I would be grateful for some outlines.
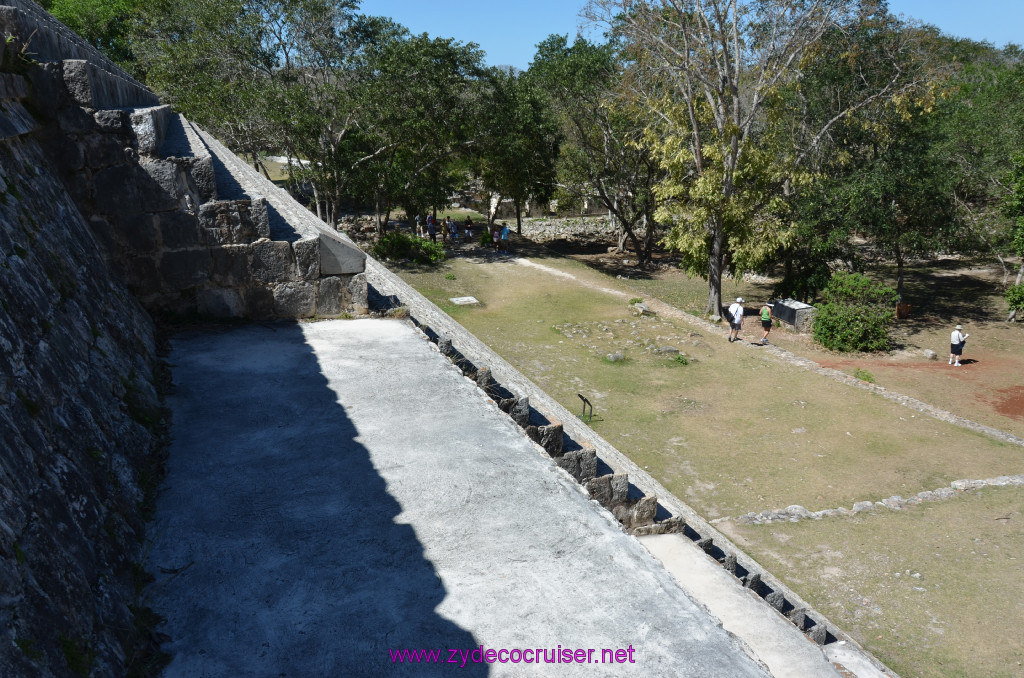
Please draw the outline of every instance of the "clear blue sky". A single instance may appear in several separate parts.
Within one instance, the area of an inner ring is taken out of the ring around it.
[[[512,65],[525,70],[535,53],[535,45],[552,33],[575,35],[580,25],[578,14],[584,2],[580,0],[437,0],[362,0],[361,11],[366,14],[389,16],[415,33],[427,33],[432,36],[451,37],[463,42],[477,42],[486,53],[488,65]],[[1010,42],[1024,45],[1024,0],[890,0],[890,11],[935,25],[952,35],[990,41],[1000,47]]]

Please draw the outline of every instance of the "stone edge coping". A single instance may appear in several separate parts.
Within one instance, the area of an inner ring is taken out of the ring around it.
[[[541,389],[439,308],[368,254],[366,260],[367,282],[384,295],[394,295],[409,311],[413,322],[451,340],[454,347],[473,363],[490,368],[497,382],[517,396],[528,396],[532,406],[560,421],[566,435],[579,444],[586,443],[594,447],[600,459],[616,473],[627,473],[631,483],[648,496],[656,496],[660,505],[674,516],[679,516],[704,539],[710,538],[719,549],[736,558],[736,562],[749,572],[760,576],[762,581],[776,591],[780,591],[795,607],[804,609],[839,640],[846,641],[851,651],[855,651],[884,675],[899,678],[895,673],[832,622],[777,579],[651,476]],[[737,586],[744,586],[738,578]]]
[[[210,151],[222,161],[247,194],[253,197],[262,197],[273,206],[297,233],[300,240],[307,240],[329,238],[340,243],[358,253],[363,253],[352,241],[331,228],[307,209],[301,205],[286,191],[275,185],[225,147],[211,135],[192,123],[188,123]]]

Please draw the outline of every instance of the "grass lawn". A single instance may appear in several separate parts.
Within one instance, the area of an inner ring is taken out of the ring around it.
[[[580,411],[578,392],[590,398],[595,408],[594,428],[709,520],[800,504],[813,511],[940,488],[954,480],[1020,473],[1024,450],[922,415],[884,399],[783,362],[753,346],[726,343],[725,336],[661,317],[634,317],[627,308],[630,297],[654,296],[691,310],[703,311],[703,281],[680,282],[677,270],[645,280],[618,280],[572,260],[531,248],[528,266],[467,246],[439,268],[398,271],[400,275],[572,411]],[[737,526],[727,520],[720,523],[747,551],[904,675],[1020,676],[1021,640],[1005,638],[1024,625],[1020,574],[979,565],[970,570],[970,585],[963,583],[953,553],[972,563],[963,550],[974,537],[992,540],[992,550],[1012,565],[1024,560],[1021,490],[966,494],[943,503],[927,504],[900,512],[777,526]],[[912,568],[936,584],[921,595],[885,596],[894,572]],[[898,389],[887,361],[912,360],[906,347],[904,357],[870,356],[840,369],[868,369],[881,384]],[[928,369],[920,378],[968,380],[972,372],[914,358]],[[987,611],[998,611],[1004,633],[993,635],[972,666],[971,644],[985,641],[983,630],[994,622]],[[728,282],[722,292],[755,300],[768,296],[759,285]],[[818,359],[801,336],[775,331],[773,341]],[[924,561],[934,545],[951,539],[944,567],[929,570]],[[482,306],[454,306],[449,298],[474,295]],[[1006,354],[1021,347],[1020,334],[1003,336]],[[977,331],[982,345],[1000,336],[995,329]],[[878,605],[851,605],[851,589]],[[908,337],[946,332],[938,324]],[[748,340],[761,336],[753,324],[744,333]],[[626,359],[609,363],[606,355],[618,352]],[[928,387],[942,391],[951,385],[941,381]],[[924,384],[913,394],[928,401]],[[674,349],[685,355],[689,364],[678,363]],[[942,621],[940,637],[929,614]],[[954,381],[952,387],[964,391],[968,381]],[[988,505],[977,498],[1002,497]],[[994,406],[989,422],[1001,420]],[[992,520],[1009,512],[1007,522]]]

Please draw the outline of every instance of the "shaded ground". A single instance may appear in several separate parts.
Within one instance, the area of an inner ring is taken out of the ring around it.
[[[691,310],[704,304],[704,282],[688,280],[676,270],[658,271],[644,279],[611,277],[553,253],[519,246],[517,254],[542,254],[530,260],[576,278],[559,275],[470,249],[438,270],[406,271],[403,277],[573,411],[579,411],[578,392],[589,396],[598,414],[592,427],[709,519],[798,504],[813,510],[933,490],[961,478],[983,478],[1022,472],[1023,450],[927,417],[875,396],[781,362],[752,347],[727,344],[723,336],[659,318],[635,318],[626,310],[629,297],[657,296]],[[835,519],[792,526],[842,563],[818,581],[806,575],[818,567],[798,568],[809,552],[768,541],[771,526],[735,532],[755,557],[883,659],[913,675],[990,676],[992,666],[1013,666],[1024,649],[1024,640],[1016,636],[988,642],[976,669],[971,668],[969,643],[932,643],[914,597],[896,599],[874,618],[843,604],[859,573],[874,571],[887,558],[928,548],[954,527],[929,508],[916,507],[895,515],[857,518],[853,523],[873,526],[849,538],[847,521]],[[1018,360],[1023,341],[1004,325],[969,326],[974,363],[958,369],[924,359],[917,345],[940,341],[949,332],[939,321],[905,326],[905,349],[899,353],[854,359],[818,351],[797,335],[773,331],[773,341],[811,359],[849,361],[841,369],[867,369],[883,385],[984,423],[1015,432],[1012,400],[1019,394],[1019,369],[986,378],[982,367]],[[976,585],[965,588],[956,583],[963,574],[955,565],[934,574],[940,587],[960,594],[935,598],[932,613],[947,621],[947,637],[971,638],[991,622],[985,610],[999,608],[1006,629],[1024,627],[1024,605],[999,602],[1001,577],[995,570],[978,570]],[[968,511],[956,513],[960,498],[942,506],[959,517],[958,533],[984,534],[991,518]],[[726,281],[724,295],[763,299],[771,283]],[[905,642],[879,642],[876,625],[903,628]],[[1007,558],[1024,559],[1024,545],[1015,537],[1002,546]],[[455,307],[447,298],[473,295],[485,303],[478,307]],[[608,362],[608,353],[621,352],[625,361]],[[749,340],[761,336],[749,326],[743,335]],[[682,351],[690,364],[678,363],[674,351]],[[913,516],[936,515],[934,524]],[[949,392],[944,400],[928,396]],[[718,525],[731,532],[730,521]]]

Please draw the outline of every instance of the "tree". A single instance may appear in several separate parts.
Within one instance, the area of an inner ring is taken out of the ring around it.
[[[613,44],[597,45],[578,37],[570,47],[566,36],[553,35],[538,45],[538,50],[528,74],[547,94],[559,120],[563,141],[558,162],[558,180],[561,189],[581,199],[596,194],[636,253],[640,268],[648,265],[657,240],[656,201],[653,188],[663,175],[644,138],[645,124],[638,108],[619,98],[614,92],[621,82],[622,68]]]
[[[518,233],[522,234],[522,207],[530,200],[542,202],[550,201],[556,182],[556,169],[560,140],[557,124],[540,89],[533,80],[520,73],[494,69],[489,74],[488,89],[483,107],[485,132],[478,155],[478,170],[485,188],[505,197],[511,198],[515,207]]]
[[[130,28],[140,12],[140,0],[43,0],[40,4],[56,18],[65,24],[88,42],[130,73],[141,75],[136,68],[136,59],[131,47],[130,36]]]
[[[1016,153],[1012,159],[1012,168],[1007,179],[1007,191],[1003,198],[1003,208],[1005,215],[1013,221],[1011,246],[1014,254],[1021,259],[1015,283],[1007,292],[1007,299],[1011,307],[1007,322],[1015,322],[1017,311],[1024,310],[1024,287],[1022,283],[1024,279],[1024,153]]]
[[[893,318],[893,305],[897,296],[895,290],[883,285],[875,283],[862,274],[837,272],[830,281],[825,292],[825,303],[819,307],[814,319],[814,339],[826,347],[838,351],[873,351],[888,350],[890,343],[888,330]]]
[[[800,170],[822,146],[830,129],[841,119],[878,98],[892,95],[903,86],[903,75],[897,68],[885,84],[841,105],[840,110],[808,134],[788,136],[797,145],[779,147],[778,122],[765,117],[768,105],[782,88],[799,79],[799,63],[831,28],[851,23],[856,5],[852,0],[765,0],[753,3],[736,0],[590,0],[589,15],[610,25],[623,42],[633,75],[627,79],[635,101],[647,108],[653,117],[647,134],[668,177],[657,189],[663,202],[657,215],[672,224],[665,242],[683,253],[684,265],[693,272],[703,268],[709,283],[707,313],[721,312],[721,276],[727,264],[737,269],[753,267],[770,259],[789,234],[788,225],[778,216],[786,211],[779,199],[800,179]]]

